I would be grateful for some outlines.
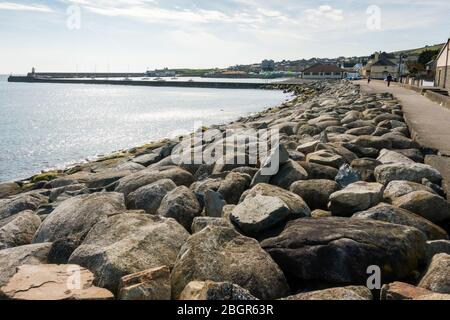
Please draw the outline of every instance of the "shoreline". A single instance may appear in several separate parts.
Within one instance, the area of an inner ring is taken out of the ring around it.
[[[163,300],[182,300],[235,299],[226,294],[232,291],[240,300],[344,300],[350,298],[356,300],[410,300],[429,297],[447,299],[448,267],[450,260],[450,204],[443,188],[443,173],[424,162],[428,153],[412,138],[404,117],[404,108],[391,93],[366,94],[360,87],[348,81],[316,83],[292,87],[297,97],[289,102],[227,124],[201,128],[200,133],[216,130],[216,135],[195,140],[194,135],[188,135],[186,161],[177,162],[171,155],[184,147],[178,140],[167,140],[139,147],[57,173],[41,174],[25,185],[0,184],[0,226],[0,267],[5,270],[0,280],[0,296],[9,299],[32,299],[57,292],[64,299],[74,294],[63,283],[48,288],[37,283],[23,291],[19,285],[22,278],[44,283],[49,276],[69,274],[68,268],[78,268],[95,280],[85,286],[93,289],[80,292],[76,299]],[[270,140],[271,152],[262,154],[254,146]],[[249,137],[246,132],[259,130],[266,133]],[[206,162],[207,155],[213,155],[214,161]],[[203,157],[196,163],[198,153]]]

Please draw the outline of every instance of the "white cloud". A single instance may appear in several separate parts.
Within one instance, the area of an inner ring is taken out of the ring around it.
[[[337,21],[341,21],[344,20],[343,11],[344,10],[336,9],[328,5],[322,5],[315,9],[307,9],[305,12],[308,20],[311,21],[323,22],[327,22],[327,20]]]
[[[23,11],[32,11],[49,13],[54,11],[52,9],[46,6],[38,5],[33,5],[35,4],[28,5],[10,2],[0,2],[0,10],[4,10]]]

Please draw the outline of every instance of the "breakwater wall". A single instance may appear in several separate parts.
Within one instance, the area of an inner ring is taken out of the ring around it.
[[[147,86],[152,87],[177,87],[200,88],[232,89],[265,89],[272,88],[271,84],[259,83],[227,82],[202,82],[180,81],[156,81],[122,80],[100,79],[71,79],[49,78],[41,78],[22,76],[10,76],[8,82],[40,83],[49,83],[72,84],[92,84],[115,85]]]

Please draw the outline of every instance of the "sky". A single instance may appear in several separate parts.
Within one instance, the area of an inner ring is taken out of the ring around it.
[[[166,67],[173,68],[187,67],[194,68],[226,67],[230,65],[256,63],[263,59],[288,60],[316,57],[356,56],[367,55],[379,50],[390,51],[420,47],[445,42],[450,36],[450,0],[444,0],[212,0],[65,0],[43,1],[0,0],[0,74],[25,73],[35,66],[37,71],[94,72],[127,72]]]

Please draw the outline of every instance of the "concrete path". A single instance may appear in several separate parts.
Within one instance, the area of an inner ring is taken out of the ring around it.
[[[366,80],[354,81],[355,84],[360,84],[363,92],[372,93],[381,93],[388,92],[393,94],[400,102],[403,108],[405,119],[410,129],[413,139],[419,143],[422,147],[436,149],[440,155],[450,157],[450,110],[445,108],[414,91],[400,86],[394,82],[389,89],[384,81],[373,81],[368,85]]]

